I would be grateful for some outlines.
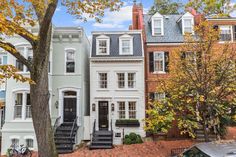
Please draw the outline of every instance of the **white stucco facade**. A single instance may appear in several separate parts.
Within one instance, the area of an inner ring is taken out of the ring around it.
[[[66,92],[74,92],[76,100],[76,116],[78,117],[77,124],[79,126],[76,137],[76,143],[80,143],[81,140],[84,140],[84,121],[83,117],[89,115],[89,100],[88,96],[89,86],[88,60],[90,45],[88,40],[82,28],[70,27],[64,27],[60,28],[54,28],[53,33],[53,39],[51,44],[50,65],[50,71],[48,76],[49,80],[49,88],[50,96],[49,107],[53,126],[56,119],[61,116],[60,123],[63,123],[64,119],[63,111],[64,109],[63,102]],[[28,94],[30,90],[29,84],[18,82],[10,78],[6,83],[6,91],[5,122],[2,129],[2,143],[1,154],[5,154],[7,150],[15,139],[18,140],[18,145],[22,144],[26,145],[28,139],[33,139],[32,150],[37,151],[37,143],[32,121],[28,108],[30,108]],[[74,72],[70,73],[66,72],[66,54],[67,50],[73,50],[74,54],[73,60],[74,68]],[[19,37],[9,38],[9,42],[13,43],[17,47],[24,47],[24,53],[28,53],[26,51],[25,47],[30,46],[26,41]],[[16,61],[14,57],[9,54],[7,56],[7,63],[15,65]],[[16,101],[20,101],[18,115],[16,115]],[[24,72],[20,72],[25,76],[29,76],[29,72],[26,71],[24,66]],[[27,57],[27,54],[24,55]]]
[[[101,116],[99,108],[101,102],[106,102],[108,105],[108,115],[107,113],[108,124],[107,129],[109,130],[113,129],[114,136],[113,137],[113,144],[122,144],[123,135],[129,134],[130,132],[134,132],[144,137],[145,133],[143,127],[144,125],[143,120],[145,117],[145,103],[144,88],[145,90],[144,81],[144,65],[143,48],[141,51],[143,52],[139,56],[133,55],[132,56],[118,55],[114,56],[115,50],[120,50],[118,40],[113,40],[113,32],[108,33],[104,32],[103,35],[111,36],[111,41],[117,41],[117,43],[110,43],[111,47],[109,55],[99,56],[95,56],[96,53],[92,50],[90,58],[90,132],[93,132],[94,121],[96,120],[96,130],[101,130],[101,128],[99,116]],[[132,127],[122,127],[116,126],[116,120],[120,119],[120,115],[119,103],[121,102],[125,104],[125,112],[122,118],[125,119],[131,119],[129,113],[129,102],[134,102],[136,107],[135,108],[135,119],[139,121],[140,126]],[[107,73],[107,88],[100,88],[100,81],[99,74],[102,73]],[[135,85],[131,88],[127,88],[127,78],[129,73],[135,74]],[[118,79],[116,75],[120,73],[125,76],[125,85],[122,89],[118,87]],[[95,38],[100,34],[96,33],[92,36]],[[135,47],[137,43],[133,42],[131,46]],[[126,34],[131,34],[135,32],[126,32]],[[136,33],[141,36],[140,32]],[[119,37],[123,36],[122,32]],[[119,32],[115,32],[115,34],[119,34]],[[94,43],[97,39],[93,39]],[[92,49],[95,49],[94,45]],[[132,42],[136,40],[135,38]],[[142,40],[140,43],[142,44]]]

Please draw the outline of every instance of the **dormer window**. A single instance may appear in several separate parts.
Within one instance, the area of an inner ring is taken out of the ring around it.
[[[186,19],[182,20],[184,21],[184,27],[183,30],[184,28],[184,33],[192,33],[193,31],[193,26],[192,19]]]
[[[185,13],[182,17],[183,18],[180,18],[178,22],[182,22],[180,24],[182,23],[182,32],[184,36],[186,33],[190,33],[193,34],[194,32],[193,28],[194,26],[194,16],[190,13],[189,12]]]
[[[97,55],[109,55],[109,47],[110,41],[109,37],[105,36],[99,36],[99,38],[98,36],[96,40],[97,50]]]
[[[164,31],[163,16],[161,14],[157,13],[153,15],[152,20],[152,35],[155,36],[160,36],[164,35]]]
[[[119,42],[120,43],[119,46],[120,55],[132,55],[133,53],[133,37],[129,35],[124,35],[120,37]]]

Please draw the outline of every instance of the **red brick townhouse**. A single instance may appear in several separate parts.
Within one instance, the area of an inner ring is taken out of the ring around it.
[[[132,26],[130,26],[130,29],[139,29],[143,30],[145,57],[145,80],[146,104],[149,99],[161,99],[165,97],[165,93],[161,93],[156,90],[158,83],[157,79],[160,78],[167,77],[169,72],[168,67],[169,61],[171,61],[171,54],[175,48],[179,47],[183,43],[184,39],[184,34],[187,32],[194,33],[193,27],[204,17],[192,10],[189,12],[185,12],[184,14],[176,15],[178,14],[166,15],[162,15],[158,12],[153,15],[143,13],[143,9],[142,4],[138,4],[134,3],[133,8],[133,17]],[[236,18],[204,18],[211,22],[213,26],[219,28],[221,33],[220,42],[225,41],[230,41],[234,42],[236,39]],[[177,136],[174,134],[170,133],[170,136]]]

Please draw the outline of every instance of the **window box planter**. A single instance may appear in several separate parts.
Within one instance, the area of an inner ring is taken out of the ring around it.
[[[140,127],[140,122],[136,119],[131,119],[133,120],[127,119],[122,119],[120,120],[116,120],[115,125],[115,126],[120,127]]]

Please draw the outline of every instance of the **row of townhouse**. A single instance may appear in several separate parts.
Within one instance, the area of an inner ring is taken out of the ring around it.
[[[144,14],[142,5],[134,3],[133,8],[133,21],[130,31],[93,32],[92,37],[91,46],[85,34],[83,29],[79,27],[54,27],[53,32],[53,37],[50,56],[49,69],[50,112],[52,120],[52,125],[55,129],[55,140],[57,148],[60,153],[71,152],[74,145],[78,144],[82,141],[87,141],[91,140],[91,148],[111,148],[113,144],[122,144],[122,137],[131,132],[135,132],[143,137],[147,136],[143,130],[145,114],[145,106],[149,99],[161,99],[165,98],[165,93],[161,93],[155,90],[158,85],[156,78],[163,77],[167,77],[169,72],[168,65],[171,60],[171,52],[177,47],[183,44],[185,32],[193,33],[193,26],[199,22],[200,16],[193,11],[187,12],[181,15],[162,15],[158,13],[152,15]],[[1,154],[5,154],[11,144],[24,144],[34,150],[37,150],[37,144],[32,122],[29,88],[29,84],[17,82],[13,79],[9,79],[2,85],[0,93],[1,105],[1,118],[4,124],[1,130],[2,141]],[[227,40],[234,42],[236,29],[236,18],[206,18],[221,30],[221,41]],[[22,74],[29,77],[29,72],[25,66],[8,53],[1,51],[0,58],[0,64],[12,64],[16,66]],[[8,38],[26,58],[31,59],[33,56],[30,45],[20,37]],[[175,128],[170,132],[169,136],[174,137],[179,136]],[[37,32],[37,28],[28,28],[32,33]]]

